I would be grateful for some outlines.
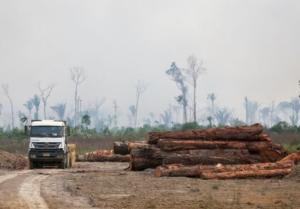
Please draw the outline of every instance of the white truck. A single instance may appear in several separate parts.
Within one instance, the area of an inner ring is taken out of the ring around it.
[[[33,120],[30,126],[25,126],[25,131],[30,134],[30,137],[28,153],[29,165],[30,169],[42,167],[46,164],[54,165],[58,165],[59,168],[65,169],[70,165],[69,160],[69,156],[68,141],[67,139],[69,135],[70,131],[67,126],[65,121],[49,120]]]

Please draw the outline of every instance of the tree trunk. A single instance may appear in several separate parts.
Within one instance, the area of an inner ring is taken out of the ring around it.
[[[12,127],[10,128],[14,129],[15,125],[14,116],[14,110],[13,103],[11,99],[9,99],[11,108],[11,125]]]
[[[130,153],[128,145],[128,142],[121,141],[123,142],[117,141],[119,142],[114,142],[113,145],[113,150],[114,154],[117,154],[126,155]]]
[[[257,177],[268,177],[275,176],[286,175],[290,173],[293,166],[292,162],[281,163],[277,162],[278,163],[261,163],[246,165],[223,165],[209,166],[205,165],[187,166],[179,165],[177,164],[156,167],[155,174],[156,177],[167,176],[178,176],[195,177],[199,177],[207,179],[227,179],[234,178]]]
[[[77,125],[77,118],[78,112],[77,114],[78,110],[78,84],[76,81],[75,85],[74,100],[74,127],[76,131]]]
[[[130,154],[131,150],[137,148],[147,148],[152,145],[147,144],[146,141],[138,141],[134,142],[122,141],[118,141],[113,143],[113,150],[114,154],[118,154],[125,155]]]
[[[172,139],[187,140],[191,139],[196,140],[236,140],[255,141],[261,139],[261,136],[259,136],[263,131],[263,127],[259,124],[255,124],[251,126],[230,127],[220,128],[197,129],[184,131],[178,131],[156,132],[149,132],[149,138],[148,142],[151,144],[156,144],[159,139]]]
[[[48,119],[46,117],[46,103],[47,102],[43,101],[43,106],[44,120]]]
[[[268,141],[250,142],[252,141],[220,141],[198,140],[169,140],[159,139],[157,145],[161,150],[166,151],[190,150],[197,149],[246,149],[250,148],[254,151],[258,151],[271,145]]]
[[[136,142],[128,142],[128,148],[130,153],[132,149],[141,148],[148,148],[152,145],[147,144],[146,141],[140,141]]]
[[[288,169],[283,169],[263,170],[248,170],[244,171],[228,172],[218,173],[202,172],[201,174],[201,178],[208,179],[224,179],[243,178],[252,178],[271,177],[277,177],[275,176],[281,177],[290,174],[292,170],[291,168],[286,168]]]
[[[85,154],[83,159],[79,159],[82,161],[97,162],[129,162],[130,160],[130,156],[128,155],[122,155],[114,154],[113,155],[112,150],[99,150],[97,151]]]
[[[199,164],[210,165],[214,165],[219,163],[226,164],[242,164],[264,162],[268,162],[258,154],[252,154],[247,150],[243,149],[239,150],[235,149],[231,150],[213,149],[189,150],[185,150],[173,152],[165,152],[154,146],[147,147],[132,149],[131,153],[130,166],[131,170],[143,170],[149,168],[154,168],[160,165],[174,164],[193,165]]]
[[[194,86],[193,101],[193,118],[195,123],[197,122],[197,118],[196,114],[197,112],[196,105],[197,107],[196,97],[197,85],[197,81],[198,80],[194,79]]]
[[[278,162],[282,163],[289,162],[298,163],[300,160],[300,152],[298,152],[290,154],[283,158]]]

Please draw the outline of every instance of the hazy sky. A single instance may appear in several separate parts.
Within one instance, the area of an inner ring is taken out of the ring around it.
[[[241,117],[244,95],[267,106],[270,102],[288,99],[299,94],[297,82],[300,77],[300,1],[282,0],[218,0],[195,1],[155,0],[106,0],[47,0],[0,0],[0,83],[9,83],[12,97],[17,107],[25,111],[22,104],[37,91],[37,84],[40,80],[42,85],[57,84],[49,101],[50,106],[64,99],[71,106],[73,102],[73,85],[70,79],[70,68],[74,66],[83,66],[88,80],[81,86],[80,92],[85,108],[94,103],[97,99],[106,98],[105,109],[110,114],[113,99],[117,100],[123,122],[127,120],[128,106],[134,103],[135,95],[134,85],[138,79],[148,84],[148,88],[141,100],[141,118],[151,112],[158,114],[168,107],[179,93],[175,85],[165,73],[173,60],[180,67],[185,67],[187,57],[193,54],[204,61],[207,72],[201,76],[199,83],[198,102],[201,107],[207,106],[207,94],[214,91],[217,96],[217,103],[230,107]],[[4,111],[8,112],[8,102],[0,90],[0,101],[4,106]]]

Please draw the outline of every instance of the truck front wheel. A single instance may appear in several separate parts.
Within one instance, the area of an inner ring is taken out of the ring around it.
[[[36,163],[30,160],[29,161],[29,169],[33,169],[36,168]]]
[[[68,160],[66,156],[65,156],[61,162],[60,161],[60,166],[58,166],[62,169],[63,169],[67,168],[68,162]]]

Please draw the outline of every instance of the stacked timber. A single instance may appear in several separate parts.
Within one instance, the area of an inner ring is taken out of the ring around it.
[[[113,151],[115,154],[126,155],[130,154],[130,151],[135,148],[140,148],[145,146],[146,144],[146,142],[144,141],[137,141],[133,142],[125,141],[117,141],[113,143]]]
[[[97,150],[92,152],[88,152],[83,155],[77,155],[77,161],[86,162],[129,162],[130,160],[130,151],[133,149],[144,147],[145,145],[147,146],[146,142],[144,141],[133,142],[123,141],[118,141],[113,143],[113,150]]]
[[[86,153],[82,156],[80,156],[78,157],[78,161],[93,162],[129,162],[131,156],[127,155],[114,154],[113,151],[114,150],[98,150],[96,151]]]
[[[215,165],[201,165],[187,166],[178,164],[159,166],[155,170],[155,177],[170,176],[176,176],[199,177],[205,179],[223,179],[242,178],[246,178],[253,177],[251,178],[264,177],[274,177],[278,176],[281,177],[287,175],[291,173],[295,163],[297,163],[300,159],[300,152],[289,155],[281,160],[274,163],[261,163],[238,165],[225,165],[219,164]]]
[[[263,127],[259,124],[255,124],[250,126],[199,129],[183,131],[149,132],[149,138],[147,143],[131,149],[130,158],[130,166],[131,170],[143,170],[149,168],[155,168],[160,165],[161,170],[168,168],[168,165],[177,165],[184,166],[183,170],[198,170],[204,166],[214,166],[218,165],[239,166],[253,164],[266,163],[274,163],[285,157],[287,153],[282,146],[272,143],[271,139],[263,132]],[[193,176],[200,176],[199,172],[192,172]],[[190,176],[183,173],[182,176]],[[205,177],[203,173],[202,177]]]

